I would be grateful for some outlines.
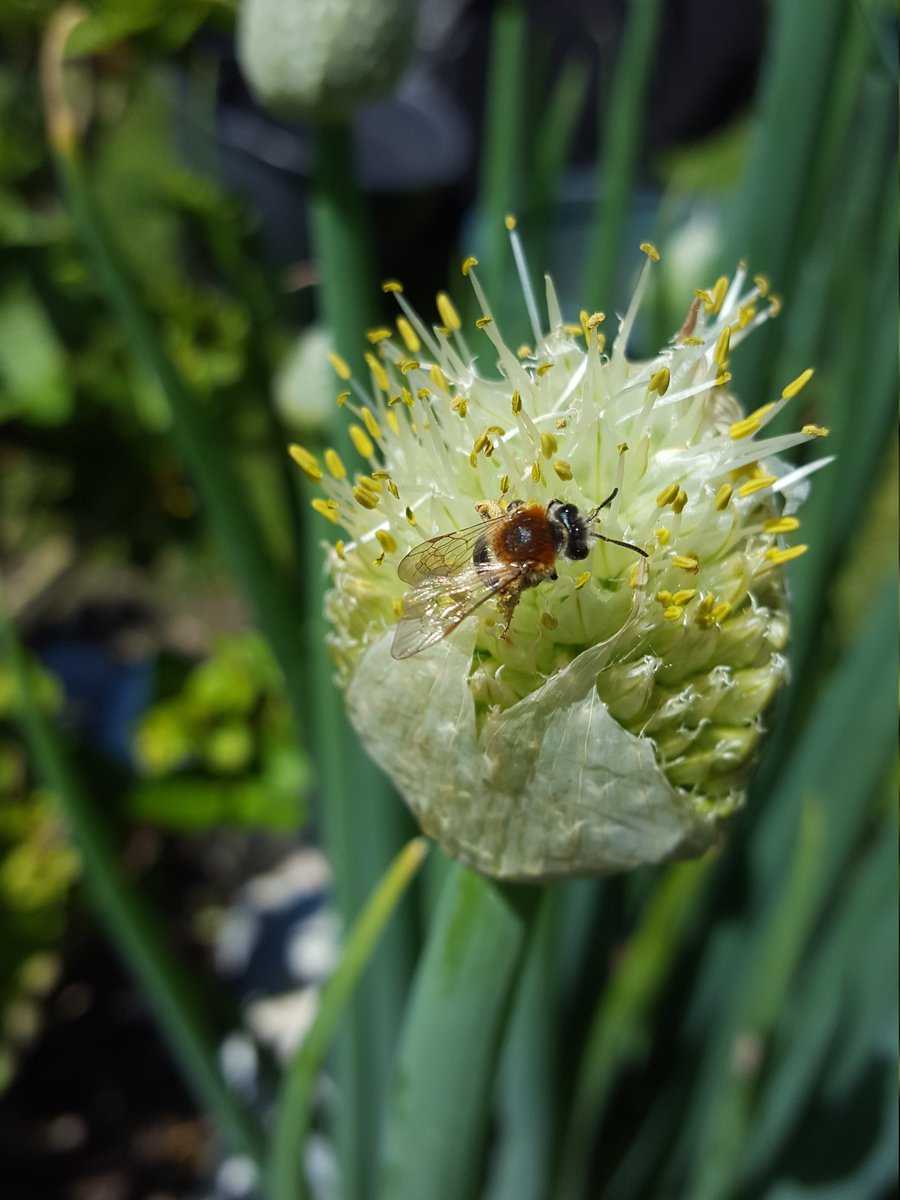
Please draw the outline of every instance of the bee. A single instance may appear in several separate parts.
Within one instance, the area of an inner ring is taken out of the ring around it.
[[[505,636],[523,590],[557,579],[556,562],[560,555],[575,561],[587,559],[592,539],[616,544],[647,558],[647,552],[634,544],[605,536],[591,526],[601,511],[615,500],[617,488],[601,504],[583,516],[576,505],[555,499],[547,505],[514,500],[504,509],[494,502],[476,505],[483,523],[435,537],[413,548],[398,565],[398,578],[411,586],[403,601],[403,613],[395,629],[391,655],[396,659],[409,658],[446,637],[486,601],[495,597],[505,622],[502,636]]]

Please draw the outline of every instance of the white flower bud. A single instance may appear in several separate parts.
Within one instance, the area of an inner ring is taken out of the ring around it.
[[[331,121],[348,115],[359,104],[389,92],[407,63],[414,37],[416,6],[413,0],[241,0],[238,27],[238,56],[244,73],[257,97],[266,107],[283,114]]]

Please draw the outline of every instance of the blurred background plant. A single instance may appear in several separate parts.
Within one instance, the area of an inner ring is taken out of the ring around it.
[[[705,0],[549,4],[479,0],[133,3],[99,0],[84,11],[21,0],[0,11],[0,561],[5,634],[0,697],[0,1123],[13,1196],[257,1195],[407,1198],[880,1197],[896,1184],[896,124],[896,9],[885,0],[782,0],[724,7]],[[496,888],[432,854],[418,886],[415,848],[387,867],[413,831],[402,807],[346,730],[323,649],[320,523],[284,451],[295,436],[314,448],[343,437],[330,351],[363,372],[364,331],[384,315],[378,279],[398,276],[422,313],[446,287],[471,319],[456,265],[474,250],[509,337],[528,337],[502,221],[515,210],[536,281],[551,269],[568,316],[585,306],[621,311],[647,236],[664,251],[634,353],[652,352],[680,325],[689,296],[742,258],[771,278],[785,311],[734,357],[735,390],[749,412],[814,363],[803,417],[830,426],[835,464],[819,474],[802,522],[809,553],[787,569],[795,609],[791,684],[777,706],[748,804],[721,853],[700,863],[532,892]],[[173,1056],[157,1056],[153,1020]]]

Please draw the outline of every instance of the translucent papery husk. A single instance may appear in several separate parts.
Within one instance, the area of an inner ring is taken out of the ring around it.
[[[652,740],[629,733],[612,717],[598,695],[595,680],[628,630],[625,626],[613,639],[584,651],[530,695],[507,709],[491,711],[480,724],[468,680],[475,635],[462,633],[404,665],[402,676],[390,654],[390,636],[383,636],[366,650],[346,694],[351,718],[369,752],[396,784],[423,828],[453,856],[484,873],[507,880],[532,881],[609,872],[701,853],[717,839],[717,823],[710,809],[671,786],[656,760]]]

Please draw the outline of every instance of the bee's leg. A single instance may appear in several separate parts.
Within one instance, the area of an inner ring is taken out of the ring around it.
[[[517,584],[512,586],[499,597],[498,606],[504,621],[499,637],[506,642],[511,641],[508,631],[521,593],[521,586]]]

